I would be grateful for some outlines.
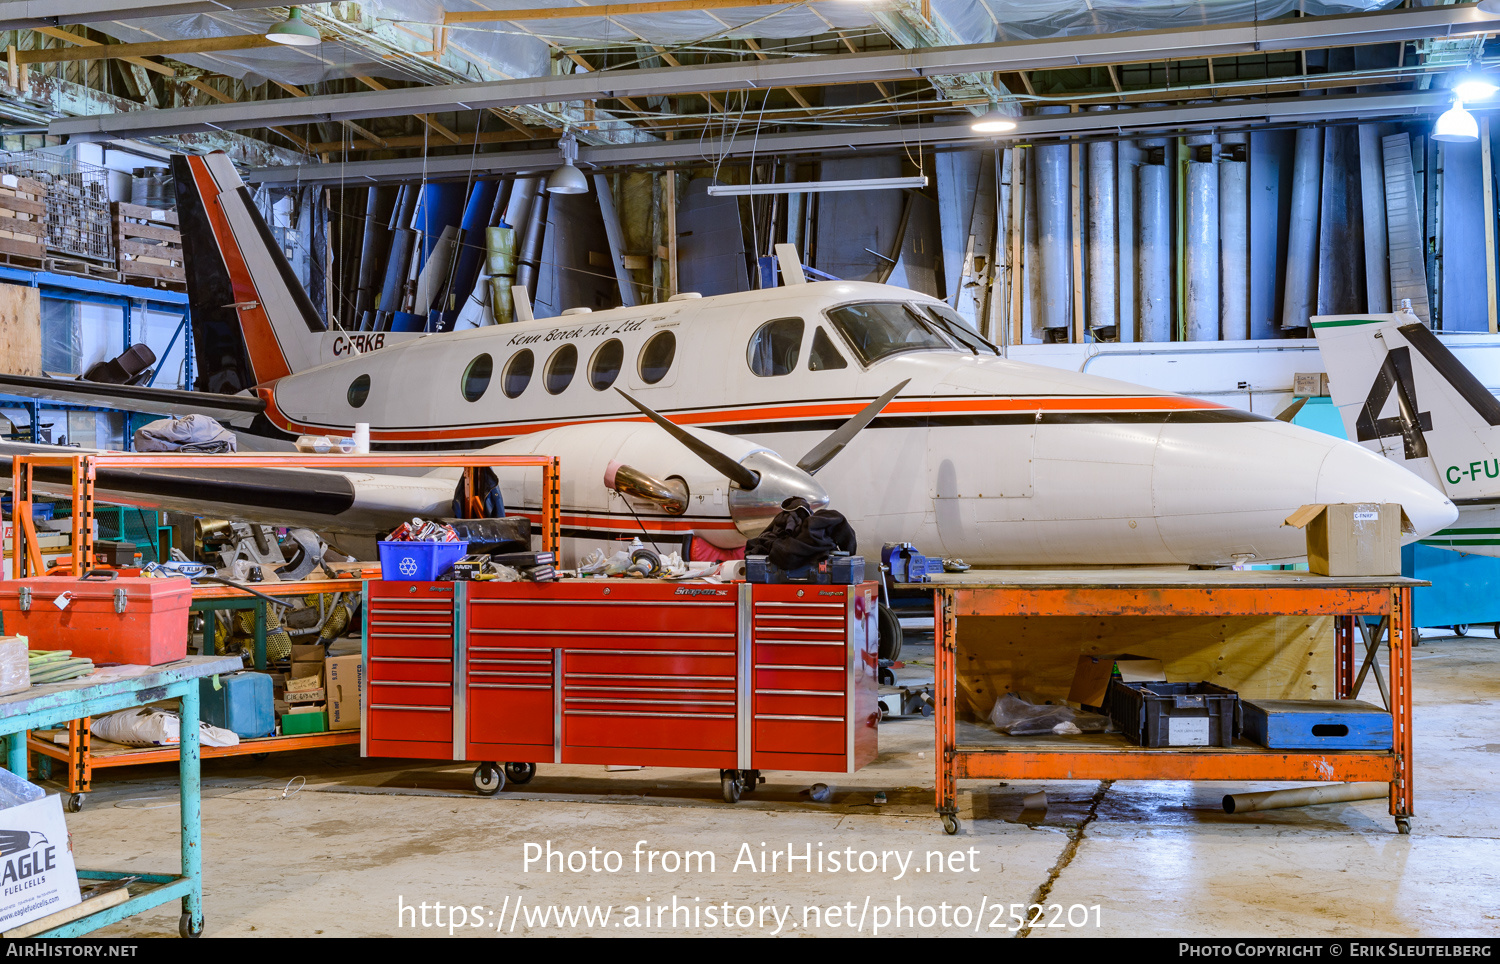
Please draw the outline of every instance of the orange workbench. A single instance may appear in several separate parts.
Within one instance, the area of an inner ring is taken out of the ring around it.
[[[1397,576],[1332,578],[1300,571],[1142,570],[992,570],[934,576],[936,633],[935,668],[936,808],[948,833],[958,833],[957,781],[961,779],[1020,780],[1142,780],[1388,782],[1390,811],[1400,832],[1409,832],[1412,804],[1411,588],[1427,583]],[[1334,616],[1333,699],[1352,699],[1357,691],[1355,638],[1363,635],[1365,661],[1358,683],[1373,665],[1380,680],[1377,658],[1381,637],[1388,637],[1390,648],[1389,702],[1393,728],[1392,750],[1268,750],[1240,739],[1231,747],[1141,748],[1116,733],[1052,738],[1006,737],[988,727],[959,719],[958,680],[960,662],[966,660],[965,623],[975,617],[1061,617],[1099,617],[1112,623],[1135,616],[1199,617]]]

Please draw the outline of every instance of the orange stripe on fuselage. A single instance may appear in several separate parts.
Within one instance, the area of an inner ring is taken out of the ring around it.
[[[881,414],[915,416],[961,413],[1007,412],[1170,411],[1222,410],[1230,407],[1200,399],[1178,396],[1118,396],[1110,397],[932,399],[893,400]],[[381,429],[371,426],[372,439],[384,442],[459,440],[496,437],[507,438],[578,424],[607,421],[622,422],[647,422],[645,416],[620,416],[616,417],[589,417],[548,422],[478,425],[447,429]],[[811,403],[673,413],[670,418],[679,425],[713,424],[851,417],[865,406],[856,401],[820,404]],[[259,393],[266,402],[266,417],[284,431],[327,432],[329,427],[297,422],[280,411],[272,389],[259,389]]]
[[[218,199],[219,189],[203,161],[196,157],[189,157],[188,163],[230,279],[235,304],[255,303],[257,307],[236,309],[252,369],[258,385],[268,383],[291,374],[266,314],[263,302]]]

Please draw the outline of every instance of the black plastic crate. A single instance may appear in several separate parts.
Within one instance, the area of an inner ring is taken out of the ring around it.
[[[1207,746],[1230,747],[1233,743],[1237,727],[1239,698],[1237,692],[1206,682],[1148,682],[1126,683],[1116,678],[1111,684],[1107,699],[1109,716],[1126,737],[1138,745],[1149,747],[1182,746]]]

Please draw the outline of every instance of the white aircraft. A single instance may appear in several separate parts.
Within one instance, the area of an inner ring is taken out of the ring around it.
[[[1107,379],[1007,360],[939,300],[902,288],[859,282],[806,283],[793,252],[782,251],[784,287],[704,298],[682,294],[665,303],[414,337],[375,350],[329,359],[330,345],[352,343],[324,331],[225,156],[174,159],[201,368],[243,393],[113,391],[87,383],[0,377],[0,392],[138,406],[163,413],[205,412],[229,421],[245,448],[282,446],[301,434],[351,435],[356,422],[369,422],[375,451],[472,450],[560,455],[565,555],[624,537],[683,543],[693,557],[732,552],[765,526],[788,495],[831,504],[849,517],[865,553],[888,541],[911,541],[929,551],[988,565],[1222,564],[1292,560],[1305,554],[1304,535],[1282,521],[1303,503],[1399,502],[1421,537],[1450,525],[1458,513],[1441,491],[1355,444],[1213,403]],[[252,473],[117,473],[99,482],[109,500],[369,534],[413,515],[445,515],[458,476],[267,469]],[[536,515],[540,501],[538,472],[500,471],[507,512]]]
[[[1403,311],[1390,314],[1318,316],[1310,320],[1329,376],[1329,390],[1350,439],[1404,467],[1445,492],[1459,509],[1458,522],[1420,540],[1425,544],[1485,556],[1500,556],[1500,403],[1412,312]]]

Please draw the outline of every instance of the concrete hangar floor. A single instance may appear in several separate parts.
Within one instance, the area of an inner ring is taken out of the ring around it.
[[[1269,785],[1098,782],[961,786],[962,834],[947,838],[932,810],[932,721],[911,718],[884,723],[877,763],[835,782],[829,802],[813,800],[805,775],[769,772],[766,784],[735,805],[724,804],[715,772],[543,765],[531,784],[481,798],[470,787],[471,766],[360,759],[353,747],[204,762],[203,816],[206,936],[771,935],[976,934],[982,936],[1414,937],[1500,935],[1500,909],[1493,904],[1500,868],[1500,641],[1479,628],[1464,640],[1427,631],[1415,655],[1416,815],[1410,837],[1395,834],[1383,800],[1228,816],[1219,807],[1223,793]],[[175,766],[98,771],[88,804],[68,821],[80,866],[173,869],[177,851]],[[120,922],[98,936],[174,936],[179,912],[173,905]],[[931,644],[908,650],[908,674],[930,674]],[[1047,809],[1026,809],[1025,798],[1045,789]]]

